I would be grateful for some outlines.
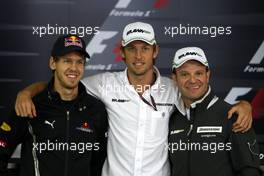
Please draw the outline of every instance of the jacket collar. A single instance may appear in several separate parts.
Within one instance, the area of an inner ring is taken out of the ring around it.
[[[191,104],[191,108],[194,109],[194,108],[198,111],[205,111],[205,110],[210,108],[219,98],[216,96],[214,94],[211,90],[211,87],[209,86],[208,90],[204,96],[200,99],[196,101]],[[179,113],[183,114],[185,117],[187,108],[185,106],[183,101],[181,97],[181,95],[179,92],[178,100],[179,104],[178,102],[177,109],[181,112]]]
[[[46,88],[48,94],[48,98],[52,101],[58,102],[62,102],[62,100],[59,94],[59,93],[54,90],[54,77],[52,77],[52,78],[48,83],[47,87]],[[78,101],[82,99],[82,96],[83,98],[86,93],[87,95],[86,91],[85,86],[80,82],[79,81],[78,88],[78,94],[76,98],[74,100]]]

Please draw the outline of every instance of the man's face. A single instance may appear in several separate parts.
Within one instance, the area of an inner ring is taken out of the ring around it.
[[[182,98],[189,101],[189,102],[193,102],[199,99],[207,92],[210,74],[210,70],[206,71],[206,66],[197,61],[191,60],[189,61],[188,61],[178,68],[177,68],[173,74],[173,79],[176,83],[182,95]]]
[[[85,58],[78,52],[72,52],[70,53],[60,57],[55,61],[53,57],[50,60],[50,68],[55,71],[54,72],[55,83],[55,87],[59,87],[68,89],[72,89],[77,88],[78,84],[84,73]]]
[[[130,43],[126,46],[123,48],[122,53],[123,57],[128,69],[128,72],[136,76],[140,76],[145,75],[148,71],[152,71],[153,67],[153,63],[158,53],[158,47],[155,45],[150,45],[142,41],[138,41],[138,40]]]

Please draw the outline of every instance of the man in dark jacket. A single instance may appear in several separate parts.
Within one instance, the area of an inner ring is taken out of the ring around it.
[[[235,118],[227,119],[226,116],[231,106],[217,97],[211,90],[209,84],[210,70],[206,57],[202,49],[195,47],[186,47],[177,51],[173,63],[173,78],[179,89],[180,94],[179,99],[180,103],[178,109],[171,115],[169,125],[169,147],[172,176],[234,176],[238,175],[245,176],[260,176],[259,163],[259,153],[255,135],[252,129],[245,133],[232,133],[232,125]]]
[[[16,116],[14,112],[7,118],[1,122],[0,137],[0,175],[7,174],[7,163],[16,146],[22,142],[20,176],[56,176],[97,175],[99,176],[106,156],[106,139],[105,135],[108,129],[107,114],[104,104],[90,95],[86,93],[86,89],[80,81],[84,73],[84,68],[86,61],[89,56],[85,49],[85,42],[77,36],[73,35],[66,35],[58,38],[53,47],[49,64],[50,67],[53,72],[53,76],[45,90],[35,96],[33,100],[38,112],[38,117],[33,119],[20,118]]]

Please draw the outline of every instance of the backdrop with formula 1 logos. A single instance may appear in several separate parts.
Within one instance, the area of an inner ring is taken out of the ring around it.
[[[155,64],[162,74],[170,77],[172,60],[176,49],[186,46],[199,46],[205,50],[212,71],[211,86],[217,94],[228,102],[233,104],[242,99],[251,101],[254,111],[254,127],[258,135],[259,141],[263,143],[264,129],[264,22],[264,4],[262,0],[251,0],[239,1],[217,0],[213,1],[207,0],[196,1],[192,0],[151,0],[147,1],[133,0],[116,0],[112,1],[98,0],[83,1],[79,0],[26,0],[22,1],[16,0],[0,2],[3,8],[0,12],[0,28],[1,32],[0,53],[1,60],[0,81],[1,88],[0,97],[0,118],[7,116],[12,109],[18,91],[33,82],[50,79],[51,72],[47,65],[52,45],[58,35],[68,33],[77,33],[87,41],[87,50],[92,57],[86,66],[85,76],[107,71],[116,71],[123,70],[125,66],[120,55],[121,31],[128,22],[141,21],[151,23],[155,29],[157,41],[161,49]]]

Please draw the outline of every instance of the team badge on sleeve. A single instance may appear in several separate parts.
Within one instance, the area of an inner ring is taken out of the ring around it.
[[[10,125],[5,122],[2,122],[1,127],[0,128],[4,131],[8,131],[6,132],[11,131],[11,129]]]

